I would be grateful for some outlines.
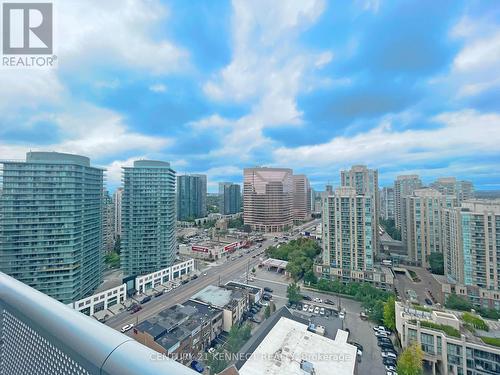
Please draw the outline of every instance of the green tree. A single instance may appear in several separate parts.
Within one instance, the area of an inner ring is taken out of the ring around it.
[[[266,319],[270,317],[271,313],[271,309],[269,304],[268,307],[267,305],[264,311],[264,315]]]
[[[397,363],[397,373],[401,375],[419,375],[423,373],[423,362],[424,354],[421,348],[418,343],[414,343],[405,349],[401,355]]]
[[[429,262],[432,274],[444,275],[444,258],[442,253],[434,252],[432,252],[429,257]]]
[[[222,348],[218,347],[214,352],[208,354],[206,363],[210,368],[210,374],[214,375],[222,371],[227,368],[229,364],[226,357],[225,353]]]
[[[251,326],[248,324],[241,325],[243,326],[233,325],[231,328],[229,333],[227,342],[227,346],[232,353],[237,353],[246,341],[250,338],[251,334]]]
[[[288,285],[287,290],[287,296],[290,303],[295,303],[299,302],[302,298],[301,294],[300,293],[300,286],[296,283],[292,283]]]
[[[383,318],[384,325],[388,328],[394,331],[396,329],[395,312],[395,301],[394,297],[389,297],[389,298],[386,303],[385,301],[384,307]]]
[[[111,252],[106,254],[105,257],[105,264],[108,265],[109,268],[118,268],[120,265],[120,255],[117,253],[113,251]]]
[[[304,275],[304,281],[312,284],[316,284],[317,282],[317,278],[312,269],[309,269]]]
[[[470,311],[472,307],[472,305],[470,301],[462,297],[455,294],[451,294],[447,297],[445,305],[447,308],[459,310],[464,311]]]

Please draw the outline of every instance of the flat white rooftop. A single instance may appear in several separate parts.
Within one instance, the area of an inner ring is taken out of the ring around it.
[[[307,325],[282,317],[262,341],[250,357],[239,370],[239,375],[262,375],[266,374],[295,375],[301,375],[308,374],[301,367],[301,360],[305,360],[313,366],[315,375],[353,375],[355,370],[357,348],[346,343],[347,333],[339,330],[335,340],[307,331]]]

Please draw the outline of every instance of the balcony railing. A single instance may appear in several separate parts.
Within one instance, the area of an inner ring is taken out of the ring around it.
[[[193,370],[161,355],[127,336],[120,333],[28,286],[0,272],[0,375],[35,375],[39,374],[50,375],[161,375],[191,375],[196,374]]]

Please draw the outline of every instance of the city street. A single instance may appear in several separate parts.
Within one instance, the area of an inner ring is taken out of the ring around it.
[[[276,244],[273,240],[276,234],[274,234],[261,243],[262,247],[252,251],[247,254],[244,249],[238,250],[232,257],[239,255],[233,260],[228,260],[222,264],[209,267],[202,271],[198,278],[176,288],[159,297],[154,298],[149,302],[140,306],[143,308],[138,313],[132,314],[128,311],[124,311],[108,319],[105,324],[115,329],[119,329],[125,325],[132,323],[136,324],[153,316],[162,310],[187,300],[193,295],[207,286],[212,285],[224,284],[229,281],[234,280],[245,282],[247,269],[250,271],[259,264],[259,256],[257,254],[264,251],[270,246]],[[301,225],[294,229],[298,232],[317,225],[318,219]],[[286,302],[286,285],[283,285],[284,291],[281,295],[283,296],[281,303],[277,305],[282,307]],[[299,235],[294,235],[290,239],[295,239]],[[275,299],[279,300],[278,295]],[[202,275],[206,272],[206,276]]]

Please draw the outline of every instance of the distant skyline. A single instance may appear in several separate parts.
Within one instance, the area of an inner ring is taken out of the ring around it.
[[[120,184],[122,166],[129,166],[137,159],[167,160],[176,172],[208,174],[208,192],[215,193],[220,181],[243,182],[243,168],[260,165],[292,168],[296,174],[306,174],[315,190],[323,190],[326,182],[338,187],[340,171],[360,163],[379,170],[379,186],[389,186],[398,174],[419,174],[426,185],[440,177],[452,176],[473,181],[477,190],[500,189],[500,2],[485,1],[411,1],[399,2],[379,0],[332,1],[312,0],[290,1],[161,1],[54,1],[57,30],[54,40],[59,67],[52,70],[0,70],[0,159],[24,159],[28,150],[69,152],[91,157],[92,164],[106,168],[108,188],[113,192]]]

